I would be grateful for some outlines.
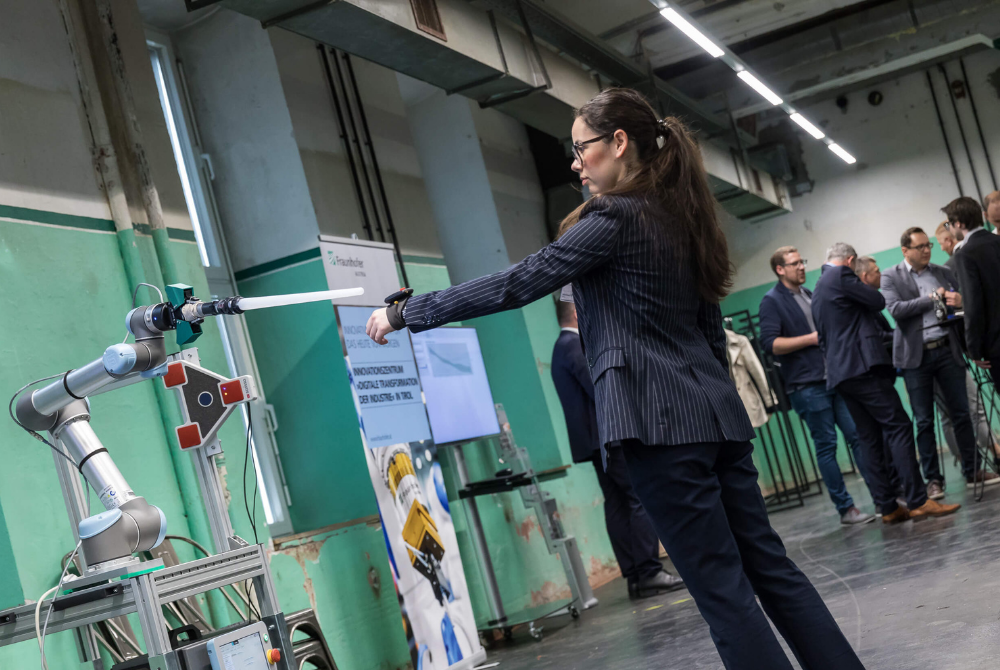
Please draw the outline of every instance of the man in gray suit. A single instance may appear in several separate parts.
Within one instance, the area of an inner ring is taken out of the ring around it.
[[[962,300],[954,274],[947,268],[930,263],[932,243],[922,229],[914,227],[906,230],[900,239],[905,261],[885,271],[882,277],[881,286],[888,310],[897,322],[893,343],[893,366],[902,369],[917,426],[917,445],[929,499],[941,499],[944,495],[944,477],[940,467],[934,430],[934,382],[938,383],[946,401],[962,460],[962,469],[968,486],[972,487],[977,481],[992,484],[1000,483],[1000,476],[981,470],[965,386],[965,373],[958,334],[951,328],[939,324],[942,313],[961,308]]]

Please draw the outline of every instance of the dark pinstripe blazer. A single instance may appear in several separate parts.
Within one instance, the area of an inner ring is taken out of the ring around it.
[[[591,199],[577,224],[556,241],[503,272],[472,280],[445,290],[410,297],[402,314],[407,325],[414,332],[526,305],[571,282],[583,340],[594,384],[600,444],[634,438],[650,446],[753,439],[754,433],[745,408],[728,373],[725,338],[719,305],[707,303],[699,297],[690,259],[680,257],[667,241],[657,242],[658,222],[644,223],[640,215],[646,205],[634,196],[608,196]],[[668,216],[646,208],[650,219]]]

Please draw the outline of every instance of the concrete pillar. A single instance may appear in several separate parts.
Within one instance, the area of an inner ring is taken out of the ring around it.
[[[459,283],[490,273],[506,269],[510,262],[469,100],[460,96],[447,96],[442,90],[422,84],[427,89],[417,102],[406,108],[414,143],[417,150],[423,178],[431,203],[443,252],[452,280]],[[404,101],[412,90],[420,88],[403,83]]]
[[[430,200],[443,253],[452,281],[458,283],[508,268],[511,261],[480,139],[470,101],[459,96],[448,96],[440,89],[400,76],[400,84],[425,186]],[[504,404],[519,445],[530,447],[534,468],[539,471],[560,466],[563,462],[543,387],[540,366],[533,348],[526,308],[481,318],[472,322],[478,331],[495,400]]]

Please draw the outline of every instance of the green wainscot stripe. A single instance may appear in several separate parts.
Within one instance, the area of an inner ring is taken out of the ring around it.
[[[29,223],[38,223],[105,233],[115,233],[114,221],[109,220],[6,205],[0,205],[0,217],[19,220]],[[196,242],[194,231],[167,227],[168,235],[171,240],[191,242]],[[141,224],[133,223],[136,232],[143,235],[151,235],[151,227],[147,224]]]
[[[238,271],[234,273],[235,279],[239,282],[270,272],[303,262],[321,257],[320,249],[316,247],[298,253],[283,257],[255,266]]]
[[[31,222],[75,228],[100,232],[115,232],[113,221],[89,217],[79,216],[5,205],[0,205],[0,217],[15,219]]]
[[[402,260],[404,264],[410,263],[415,264],[430,265],[446,267],[447,264],[443,258],[425,256],[415,255],[402,255]]]
[[[169,239],[179,241],[196,242],[196,238],[193,230],[180,229],[168,227],[167,231]],[[153,235],[151,227],[147,224],[134,223],[133,226],[138,234],[149,236]]]

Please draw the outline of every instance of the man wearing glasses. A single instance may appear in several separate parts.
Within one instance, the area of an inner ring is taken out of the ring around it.
[[[832,389],[827,389],[825,361],[818,345],[818,338],[811,309],[812,293],[803,286],[806,278],[806,262],[794,247],[786,246],[775,251],[769,263],[779,282],[763,297],[759,310],[761,338],[764,349],[777,360],[791,405],[807,424],[815,445],[818,466],[831,499],[841,517],[842,525],[855,525],[874,521],[875,517],[859,511],[847,489],[837,459],[837,441],[836,426],[840,427],[847,444],[853,451],[856,463],[861,467],[862,459],[855,426],[844,400]]]
[[[944,479],[938,456],[934,427],[934,383],[939,385],[951,419],[967,485],[971,488],[977,482],[1000,485],[1000,476],[981,470],[966,390],[966,375],[958,331],[940,323],[949,313],[962,308],[962,299],[955,276],[948,268],[930,263],[932,244],[922,228],[911,227],[902,234],[901,243],[904,261],[886,271],[882,276],[881,287],[888,310],[897,322],[893,344],[893,366],[902,370],[917,427],[917,446],[924,477],[927,481],[927,496],[933,500],[944,498]]]

